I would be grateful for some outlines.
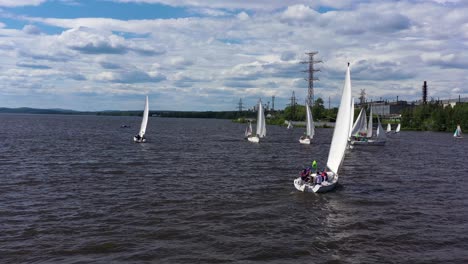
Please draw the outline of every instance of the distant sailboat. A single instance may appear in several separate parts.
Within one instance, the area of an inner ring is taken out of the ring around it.
[[[338,173],[343,161],[348,140],[350,124],[352,122],[350,113],[351,109],[350,105],[351,103],[351,84],[349,64],[346,72],[345,83],[342,91],[342,95],[336,121],[330,148],[327,163],[328,171],[326,171],[327,179],[324,181],[316,181],[323,178],[314,173],[310,176],[314,177],[309,181],[305,181],[300,177],[294,180],[294,185],[297,190],[304,192],[325,192],[333,190],[336,186],[338,182]]]
[[[361,108],[360,112],[353,126],[352,127],[351,136],[355,138],[362,137],[366,136],[367,134],[368,127],[367,124],[367,117],[365,108]]]
[[[391,126],[389,122],[387,125],[386,133],[390,133],[391,131]]]
[[[293,128],[292,122],[290,121],[288,121],[287,129],[289,129]]]
[[[257,135],[253,136],[252,135],[247,138],[250,142],[258,143],[260,139],[266,136],[266,124],[263,107],[261,100],[258,104],[258,111],[256,129],[256,134]]]
[[[462,133],[462,131],[460,125],[457,125],[457,127],[453,135],[454,138],[463,138]]]
[[[143,143],[146,142],[145,134],[148,120],[149,110],[148,96],[146,96],[145,107],[144,109],[142,121],[139,133],[135,136],[133,137],[134,141],[135,142],[139,143]]]
[[[400,132],[401,124],[398,124],[396,129],[395,130],[394,134],[395,133],[399,133]]]
[[[310,107],[307,102],[306,105],[306,132],[305,136],[301,136],[300,140],[298,141],[302,144],[310,144],[310,143],[313,138],[315,134],[315,128],[312,115],[310,108]]]
[[[245,138],[247,138],[252,135],[252,126],[251,121],[248,121],[248,126],[246,127],[245,134]]]

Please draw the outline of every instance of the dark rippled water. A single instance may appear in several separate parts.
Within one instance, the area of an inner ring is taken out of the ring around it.
[[[295,191],[292,181],[300,169],[315,158],[322,167],[326,161],[332,129],[319,129],[312,145],[300,145],[297,141],[303,130],[299,128],[289,131],[282,127],[268,126],[268,138],[257,145],[243,140],[243,125],[224,120],[150,118],[146,144],[134,144],[131,139],[139,128],[140,118],[128,117],[19,115],[0,115],[0,263],[269,263],[468,263],[468,161],[467,157],[468,139],[454,140],[450,133],[406,132],[390,138],[384,147],[358,148],[347,154],[340,177],[341,186],[334,192],[319,195]],[[130,129],[119,128],[121,124],[132,125]]]

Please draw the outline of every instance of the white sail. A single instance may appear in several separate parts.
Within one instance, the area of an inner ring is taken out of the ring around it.
[[[262,138],[266,136],[266,124],[263,107],[263,106],[260,100],[258,107],[257,125],[256,129],[256,133],[259,138]]]
[[[457,125],[457,127],[455,131],[453,136],[456,137],[461,137],[462,131],[460,125]]]
[[[334,130],[327,163],[328,168],[333,172],[337,174],[343,160],[348,140],[349,129],[351,120],[350,119],[350,113],[351,109],[350,105],[351,101],[351,84],[349,64],[348,65],[342,95],[338,112]]]
[[[373,115],[372,106],[370,106],[370,112],[368,125],[367,130],[367,137],[370,138],[372,137],[373,133]]]
[[[391,132],[391,126],[389,122],[387,125],[387,127],[386,132],[389,133]]]
[[[378,119],[378,125],[376,134],[378,141],[386,141],[386,133],[384,131],[382,126],[381,125],[379,117],[377,117]]]
[[[249,124],[246,128],[245,135],[247,137],[251,135],[252,133],[252,126],[250,121]]]
[[[360,133],[366,133],[367,131],[367,117],[366,112],[364,108],[361,108],[361,110],[353,126],[351,134],[353,136]]]
[[[313,120],[312,113],[308,104],[306,104],[306,135],[308,136],[312,139],[314,136],[315,132],[315,128]]]
[[[293,128],[293,126],[291,122],[292,121],[288,121],[288,124],[287,129],[289,129]]]
[[[398,124],[396,129],[395,132],[395,133],[399,133],[400,132],[401,124]]]
[[[350,125],[349,129],[348,138],[350,138],[352,134],[352,130],[354,117],[354,96],[351,101],[351,105],[350,118]]]
[[[143,117],[139,133],[139,135],[142,139],[144,135],[145,134],[148,120],[149,110],[148,96],[146,96],[145,109],[144,107]]]

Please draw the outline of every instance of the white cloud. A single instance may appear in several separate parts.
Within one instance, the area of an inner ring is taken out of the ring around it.
[[[271,1],[271,5],[265,5],[265,1],[232,1],[225,3],[218,1],[167,1],[152,1],[196,10],[198,15],[190,18],[165,19],[125,20],[105,18],[65,18],[16,16],[11,18],[25,22],[29,25],[19,30],[0,25],[0,54],[2,58],[0,76],[0,94],[30,91],[73,95],[77,93],[114,94],[120,95],[152,93],[165,100],[158,105],[161,109],[183,109],[168,101],[173,100],[185,110],[232,110],[241,96],[247,105],[261,97],[277,96],[277,101],[286,103],[294,88],[299,102],[304,100],[307,84],[304,80],[306,65],[299,63],[308,51],[319,51],[318,58],[325,62],[316,66],[322,70],[315,75],[321,80],[315,84],[317,96],[338,98],[338,92],[342,87],[346,62],[351,62],[354,94],[365,88],[371,98],[400,96],[402,100],[419,99],[422,80],[430,80],[432,91],[440,96],[451,96],[466,80],[467,58],[464,54],[468,43],[467,33],[468,19],[464,14],[468,12],[462,4],[441,4],[425,1],[375,2],[327,1],[314,2],[313,6],[303,1]],[[337,9],[322,13],[317,12],[318,4],[326,4]],[[44,26],[63,28],[63,32],[49,34]],[[122,97],[122,101],[116,101],[114,109],[127,104]],[[285,107],[279,103],[276,108]]]
[[[6,7],[11,7],[30,6],[36,6],[41,4],[47,1],[48,0],[0,0],[0,8],[1,6]]]

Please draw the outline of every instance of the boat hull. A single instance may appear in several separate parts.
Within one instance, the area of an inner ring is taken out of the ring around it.
[[[135,137],[133,137],[134,142],[137,143],[145,143],[146,141],[146,139],[145,138],[141,138],[139,139]]]
[[[327,181],[322,182],[322,184],[316,184],[308,182],[303,181],[301,177],[296,178],[294,181],[294,185],[296,189],[303,192],[307,192],[322,193],[332,191],[336,186],[338,182],[338,175],[336,175],[332,172],[327,172],[327,173],[329,180]],[[313,174],[312,177],[315,177],[315,174]]]
[[[254,137],[248,137],[247,140],[254,143],[259,143],[259,138],[256,136],[252,136]]]
[[[304,139],[300,138],[299,141],[301,144],[310,144],[311,142],[310,138],[306,138]]]
[[[377,146],[381,146],[385,145],[386,141],[379,141],[369,140],[367,141],[351,141],[351,145],[364,145]]]

